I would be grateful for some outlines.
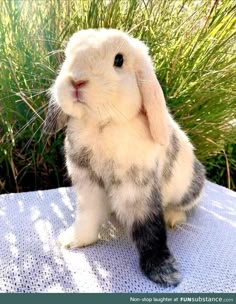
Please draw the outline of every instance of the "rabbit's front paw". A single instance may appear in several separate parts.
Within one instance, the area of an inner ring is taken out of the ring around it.
[[[63,247],[68,248],[72,248],[70,249],[76,248],[85,247],[96,242],[98,238],[98,236],[96,235],[90,235],[84,232],[83,233],[78,230],[72,225],[66,230],[61,233],[58,239],[58,244]]]
[[[165,286],[177,286],[180,282],[181,281],[181,277],[177,269],[175,260],[173,256],[169,255],[170,256],[166,258],[161,261],[155,257],[150,257],[142,258],[140,262],[141,269],[142,269],[149,279],[157,283],[161,284]]]

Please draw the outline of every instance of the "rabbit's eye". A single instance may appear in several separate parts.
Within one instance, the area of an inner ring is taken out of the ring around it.
[[[118,67],[122,67],[124,61],[123,56],[122,54],[118,53],[115,57],[114,62],[114,66]]]

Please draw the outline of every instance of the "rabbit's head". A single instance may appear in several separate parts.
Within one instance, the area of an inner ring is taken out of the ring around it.
[[[68,42],[65,52],[65,60],[51,90],[52,98],[65,114],[69,116],[80,118],[85,115],[102,124],[110,121],[121,122],[133,119],[141,110],[147,115],[150,131],[153,139],[161,144],[165,144],[168,140],[167,111],[162,90],[156,78],[153,68],[151,59],[148,54],[148,49],[142,42],[121,31],[112,29],[100,29],[98,30],[91,29],[80,31],[74,34]]]

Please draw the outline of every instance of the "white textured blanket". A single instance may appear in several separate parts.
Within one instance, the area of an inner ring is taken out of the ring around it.
[[[72,223],[75,203],[75,196],[71,188],[61,188],[53,190],[16,194],[0,195],[0,292],[236,292],[236,193],[208,182],[206,186],[202,202],[194,213],[190,217],[188,223],[175,231],[169,231],[168,238],[169,245],[178,262],[180,271],[183,277],[181,284],[175,288],[163,288],[147,279],[140,271],[138,264],[138,256],[136,250],[126,236],[111,224],[103,229],[100,242],[84,249],[71,250],[61,249],[56,245],[56,239],[59,233]]]

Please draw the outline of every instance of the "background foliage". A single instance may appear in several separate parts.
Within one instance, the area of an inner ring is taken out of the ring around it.
[[[153,1],[117,0],[106,1],[102,0],[54,0],[28,1],[2,0],[0,15],[0,139],[0,192],[24,191],[62,186],[67,184],[62,148],[63,134],[48,138],[42,137],[42,126],[47,110],[47,91],[54,79],[58,68],[63,59],[63,49],[71,34],[83,28],[111,27],[121,29],[144,41],[149,45],[159,80],[162,86],[170,109],[175,118],[190,137],[196,148],[197,155],[206,167],[210,179],[220,184],[236,189],[236,124],[235,37],[236,7],[233,0],[218,1],[158,0]]]

